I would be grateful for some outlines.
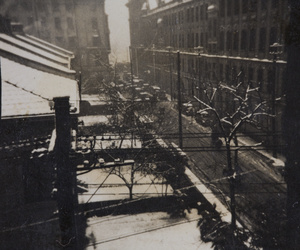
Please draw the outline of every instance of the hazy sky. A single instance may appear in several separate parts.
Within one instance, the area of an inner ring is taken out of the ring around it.
[[[118,62],[124,61],[128,61],[128,53],[127,53],[130,42],[129,33],[128,9],[125,5],[129,0],[105,0],[105,9],[108,16],[109,27],[110,31],[111,52],[110,59],[112,63],[117,59]]]

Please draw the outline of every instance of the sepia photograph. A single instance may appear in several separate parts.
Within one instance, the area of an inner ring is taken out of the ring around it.
[[[0,0],[0,239],[0,250],[154,250],[300,250],[300,0]]]

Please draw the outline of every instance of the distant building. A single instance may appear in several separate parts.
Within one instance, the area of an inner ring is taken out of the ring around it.
[[[87,0],[83,1],[77,0],[41,0],[35,1],[21,0],[12,0],[8,1],[0,1],[0,14],[11,19],[12,22],[17,22],[22,24],[26,33],[67,49],[75,52],[74,66],[76,70],[82,71],[84,76],[87,76],[86,72],[98,72],[107,69],[109,62],[108,56],[110,52],[110,46],[108,22],[107,16],[105,12],[105,0]]]
[[[183,96],[188,100],[195,95],[201,97],[205,83],[217,84],[222,81],[228,83],[235,82],[242,76],[244,81],[259,84],[262,95],[268,100],[281,98],[285,95],[283,81],[286,63],[286,55],[282,46],[276,46],[284,43],[284,33],[288,12],[287,1],[280,0],[137,0],[129,0],[128,4],[131,39],[131,49],[134,73],[149,72],[143,76],[160,85],[174,95],[176,90],[177,74],[177,64],[175,52],[179,51],[181,55],[181,72]],[[270,110],[276,108],[276,133],[282,131],[281,118],[284,107],[284,101],[274,103],[275,107],[270,106]],[[264,117],[259,121],[262,128],[268,135],[272,135],[272,117]],[[229,104],[225,101],[227,97],[223,96],[218,101],[226,108]],[[276,57],[271,53],[273,49],[283,50]],[[247,127],[246,131],[255,131],[255,128]],[[270,46],[275,43],[275,47]]]

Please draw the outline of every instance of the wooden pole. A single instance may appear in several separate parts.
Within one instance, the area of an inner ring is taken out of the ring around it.
[[[55,146],[54,151],[54,160],[55,166],[57,170],[57,202],[59,213],[59,221],[61,232],[61,245],[73,249],[75,248],[75,234],[74,211],[73,196],[74,198],[74,184],[72,178],[72,173],[70,161],[69,157],[71,134],[71,125],[69,109],[70,109],[69,101],[69,97],[58,97],[53,99],[55,104],[54,108],[55,108],[56,136]]]

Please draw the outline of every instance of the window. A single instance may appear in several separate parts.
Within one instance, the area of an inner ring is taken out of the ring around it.
[[[215,38],[217,35],[217,21],[215,18],[213,21],[213,37]]]
[[[248,45],[247,40],[248,42],[247,36],[247,32],[246,30],[242,30],[241,35],[241,50],[246,50]]]
[[[248,70],[248,78],[249,82],[253,81],[253,79],[254,71],[252,67],[251,66]]]
[[[73,30],[74,30],[74,26],[73,19],[69,17],[67,19],[68,29]]]
[[[32,8],[32,3],[27,0],[23,0],[21,3],[22,8],[24,8],[26,10],[31,10]],[[0,0],[0,6],[4,4],[5,1],[4,0]]]
[[[227,34],[227,41],[226,39],[227,47],[227,51],[231,51],[232,47],[232,35],[231,31],[228,31]]]
[[[186,11],[186,22],[189,23],[190,21],[190,17],[189,12],[190,12],[188,8]]]
[[[272,8],[277,8],[278,6],[278,4],[279,0],[272,0]]]
[[[252,12],[256,12],[257,10],[257,8],[258,0],[250,0],[249,5],[249,10]]]
[[[239,0],[234,0],[234,15],[238,15],[239,14],[240,4]]]
[[[28,25],[32,25],[33,24],[33,20],[34,20],[32,16],[28,16],[30,17],[27,17],[27,23]]]
[[[270,38],[269,36],[270,41],[270,45],[271,45],[276,42],[277,42],[277,29],[276,27],[272,27],[270,30]]]
[[[232,0],[227,0],[227,16],[229,16],[229,18],[232,14]]]
[[[205,6],[201,5],[200,10],[200,20],[203,20],[204,18],[204,7]]]
[[[250,38],[249,49],[250,51],[254,51],[255,49],[256,32],[256,31],[253,27],[251,30],[250,28],[250,35],[249,40]]]
[[[225,16],[225,0],[220,0],[220,16],[223,17]]]
[[[204,46],[204,34],[202,31],[200,39],[200,45],[203,46]]]
[[[56,42],[58,45],[62,45],[63,41],[63,37],[59,36],[57,37],[56,38]]]
[[[243,14],[247,13],[248,9],[248,0],[242,0],[242,12]]]
[[[71,11],[72,9],[72,5],[73,7],[72,2],[71,0],[66,0],[65,7],[67,11]]]
[[[69,42],[69,47],[72,48],[76,47],[77,43],[76,45],[76,37],[70,37],[68,38]]]
[[[191,8],[190,11],[191,18],[191,22],[194,22],[194,8]]]
[[[58,11],[59,9],[59,5],[58,0],[52,0],[52,7],[53,11]]]
[[[219,64],[219,68],[220,80],[223,80],[223,64]]]
[[[98,25],[97,18],[93,17],[95,18],[92,18],[91,23],[92,21],[92,27],[93,29],[97,29],[98,27]]]
[[[259,68],[257,72],[257,81],[260,86],[261,89],[263,86],[262,87],[263,83],[263,69],[261,68]]]
[[[195,34],[195,38],[196,42],[195,40],[195,45],[196,47],[199,46],[199,34],[197,33]]]
[[[55,28],[60,30],[61,28],[61,22],[60,18],[55,17],[57,18],[53,19],[55,20]]]
[[[223,51],[224,51],[224,33],[222,30],[220,33],[220,50]]]
[[[237,30],[233,32],[233,50],[236,51],[238,50],[238,38],[239,34]]]
[[[195,12],[196,10],[196,17],[195,15],[196,21],[197,23],[199,20],[199,8],[197,5]]]
[[[94,35],[92,41],[94,47],[99,47],[100,45],[100,37],[98,35]]]
[[[262,10],[266,10],[267,8],[267,0],[261,0],[261,8]]]
[[[266,43],[266,28],[261,28],[260,30],[259,45],[259,50],[260,52],[264,52],[265,51]]]
[[[226,65],[225,70],[225,78],[228,83],[230,80],[230,67],[227,63]]]

